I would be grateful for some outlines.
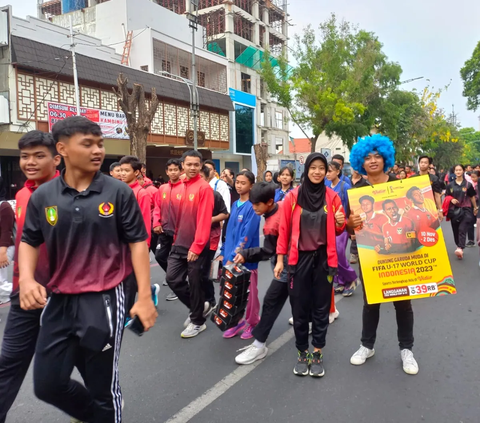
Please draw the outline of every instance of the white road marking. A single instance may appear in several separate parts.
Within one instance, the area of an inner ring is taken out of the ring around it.
[[[290,328],[273,342],[267,345],[269,350],[267,357],[250,365],[239,365],[236,369],[205,392],[169,419],[166,423],[184,423],[188,422],[194,417],[211,404],[260,365],[267,359],[282,347],[294,338],[294,329]],[[345,297],[340,297],[335,302],[336,304]]]

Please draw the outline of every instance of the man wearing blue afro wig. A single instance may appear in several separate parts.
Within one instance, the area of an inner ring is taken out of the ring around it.
[[[363,175],[367,175],[367,179],[363,179],[351,189],[356,189],[366,186],[375,186],[389,182],[396,181],[396,177],[386,174],[387,169],[394,166],[395,151],[392,141],[388,138],[381,135],[374,135],[360,139],[351,149],[350,162],[353,168]],[[413,332],[414,316],[412,305],[410,300],[393,301],[396,310],[397,332],[403,367],[406,374],[414,375],[418,373],[419,369],[412,351],[414,340]],[[376,353],[374,347],[380,312],[380,304],[369,304],[364,290],[364,304],[362,316],[362,327],[361,346],[353,355],[349,361],[354,365],[361,365]],[[364,222],[361,215],[358,211],[353,211],[349,204],[348,211],[347,231],[352,235],[363,228]],[[360,271],[360,278],[363,285],[363,275]]]
[[[368,175],[364,167],[364,159],[371,153],[376,152],[383,157],[384,165],[384,172],[393,167],[395,163],[395,149],[392,141],[388,137],[378,134],[367,136],[363,138],[359,138],[358,142],[353,146],[350,155],[350,163],[353,169],[364,175]]]

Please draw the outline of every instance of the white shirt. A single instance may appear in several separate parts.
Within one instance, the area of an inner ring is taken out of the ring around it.
[[[219,192],[223,199],[228,212],[229,214],[231,210],[231,199],[230,190],[228,186],[223,180],[219,180],[218,178],[214,177],[209,183],[213,190]]]

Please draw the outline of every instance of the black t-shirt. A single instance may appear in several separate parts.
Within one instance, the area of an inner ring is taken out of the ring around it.
[[[130,253],[129,244],[148,240],[148,236],[141,212],[133,191],[127,184],[97,172],[91,184],[85,191],[79,192],[67,185],[64,179],[65,170],[61,176],[41,185],[32,195],[29,201],[21,240],[35,248],[45,243],[48,253],[50,268],[50,281],[47,286],[53,293],[75,294],[106,291],[119,285],[133,270]]]
[[[437,176],[429,173],[428,175],[429,177],[431,186],[434,193],[442,194],[444,187],[444,185]],[[421,176],[417,171],[417,173],[411,177],[413,177]]]
[[[326,244],[327,216],[323,206],[316,212],[311,212],[305,209],[302,210],[300,221],[300,228],[299,251],[316,251],[321,246]]]
[[[219,192],[215,191],[214,192],[214,207],[212,215],[212,217],[218,216],[220,214],[229,214],[222,196]],[[216,222],[212,224],[212,229],[216,227],[220,227],[220,222]]]
[[[460,185],[455,180],[451,182],[447,185],[446,192],[446,196],[452,196],[460,202],[459,206],[468,208],[472,207],[472,204],[470,198],[476,196],[476,192],[472,184],[464,179]]]

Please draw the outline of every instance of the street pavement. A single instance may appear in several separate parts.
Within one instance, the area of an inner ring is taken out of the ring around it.
[[[165,302],[169,287],[162,287],[157,324],[151,331],[140,338],[126,331],[122,349],[120,377],[125,403],[123,423],[176,422],[211,423],[301,422],[436,423],[480,423],[480,371],[478,366],[480,337],[480,274],[478,248],[465,249],[465,259],[460,262],[455,257],[450,223],[443,223],[447,246],[458,291],[458,295],[413,301],[415,320],[415,340],[414,353],[421,369],[417,376],[406,375],[402,369],[396,333],[395,311],[392,304],[382,305],[375,356],[359,367],[352,366],[348,360],[360,345],[362,300],[361,288],[350,298],[336,297],[341,316],[329,329],[324,356],[326,375],[320,379],[296,377],[292,372],[296,359],[293,332],[287,321],[291,314],[287,303],[274,327],[269,340],[273,353],[254,367],[235,365],[234,358],[237,350],[252,343],[238,338],[225,340],[211,321],[207,323],[208,329],[196,338],[187,340],[179,338],[188,312],[180,302]],[[54,408],[37,400],[33,395],[31,370],[7,419],[7,423],[46,423],[69,422],[69,418]],[[261,263],[259,270],[259,288],[262,300],[271,279],[270,263]],[[157,265],[152,270],[152,280],[161,284],[164,275]],[[1,308],[0,330],[2,334],[8,308]]]

